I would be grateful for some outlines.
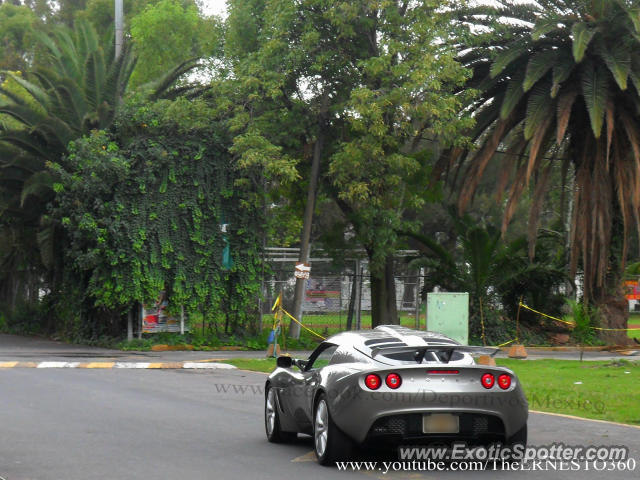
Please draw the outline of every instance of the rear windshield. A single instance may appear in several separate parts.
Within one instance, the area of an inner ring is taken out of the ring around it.
[[[384,363],[403,364],[430,363],[446,363],[447,355],[445,352],[426,352],[423,358],[417,358],[413,352],[402,352],[398,353],[380,354],[375,359],[381,359]],[[464,360],[464,354],[460,352],[454,351],[451,356],[449,362]]]

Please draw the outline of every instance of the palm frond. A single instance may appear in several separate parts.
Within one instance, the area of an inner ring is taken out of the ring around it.
[[[582,78],[582,91],[589,116],[593,133],[596,138],[600,137],[601,132],[604,119],[604,114],[608,98],[609,88],[609,84],[606,73],[602,67],[591,62],[585,66]]]
[[[572,30],[573,41],[572,48],[573,55],[576,63],[580,63],[583,59],[586,51],[590,43],[596,32],[596,30],[585,23],[579,22],[573,25]]]
[[[560,53],[556,50],[545,50],[534,54],[529,60],[526,71],[526,74],[522,86],[524,92],[529,91],[556,63]]]

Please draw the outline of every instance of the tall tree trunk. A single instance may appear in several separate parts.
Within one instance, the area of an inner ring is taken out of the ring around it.
[[[604,286],[594,288],[593,295],[591,302],[598,308],[600,315],[600,327],[611,329],[628,329],[629,306],[622,287],[624,275],[624,264],[627,258],[610,255],[616,259],[610,259],[606,281]],[[610,252],[624,251],[623,246],[625,235],[620,207],[616,206],[613,213],[612,223],[611,244]],[[598,336],[608,344],[623,345],[634,345],[634,341],[628,337],[628,332],[623,330],[598,330]]]
[[[320,165],[322,154],[324,139],[322,128],[320,128],[315,142],[313,156],[311,174],[308,190],[307,201],[305,207],[303,223],[303,228],[300,245],[299,263],[307,263],[309,258],[311,230],[319,177]],[[293,310],[293,315],[298,321],[302,321],[302,306],[304,298],[306,280],[301,278],[297,278],[295,290]],[[300,338],[300,325],[291,319],[289,327],[289,336],[296,339]]]
[[[394,260],[392,256],[388,256],[382,269],[373,269],[370,276],[371,286],[372,329],[378,325],[391,324],[400,324],[397,310],[394,271]]]
[[[621,290],[612,295],[606,295],[600,300],[595,303],[598,308],[601,315],[601,327],[605,328],[620,329],[624,329],[628,328],[629,309],[627,300]],[[626,331],[610,331],[604,330],[598,332],[600,338],[609,344],[622,345],[634,345],[633,339],[629,338]]]

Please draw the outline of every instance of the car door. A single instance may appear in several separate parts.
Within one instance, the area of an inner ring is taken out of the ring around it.
[[[320,382],[320,370],[330,364],[331,359],[338,346],[324,341],[310,356],[305,369],[302,373],[303,381],[297,388],[295,393],[296,405],[296,420],[308,429],[312,429],[313,409],[312,403],[317,388]]]

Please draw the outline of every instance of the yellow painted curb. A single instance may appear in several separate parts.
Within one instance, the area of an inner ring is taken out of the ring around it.
[[[297,457],[291,460],[292,463],[301,462],[311,462],[311,461],[315,462],[316,458],[315,451],[312,450],[312,451]]]
[[[78,362],[50,361],[33,362],[5,361],[0,363],[0,369],[5,368],[31,368],[46,369],[69,368],[94,369],[168,369],[172,370],[187,369],[213,370],[218,369],[236,369],[235,366],[220,361],[212,362],[159,362],[155,363],[139,362],[86,362],[82,363]]]
[[[179,369],[183,368],[183,362],[165,362],[161,363],[150,363],[148,367],[146,368],[153,369]]]
[[[78,367],[92,369],[96,369],[100,368],[107,369],[113,368],[115,364],[115,362],[91,362],[86,364],[82,364]],[[82,365],[87,365],[85,366]]]

